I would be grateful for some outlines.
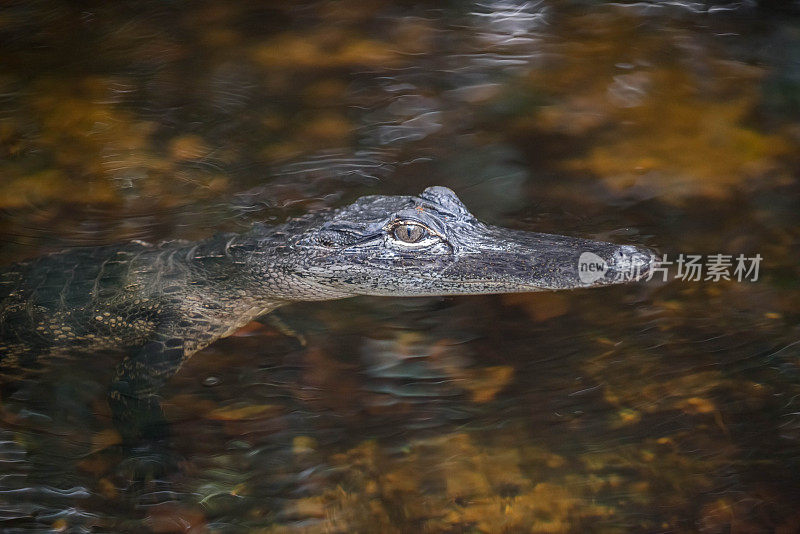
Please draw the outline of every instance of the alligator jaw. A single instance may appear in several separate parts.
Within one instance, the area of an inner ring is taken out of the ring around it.
[[[648,248],[555,235],[519,231],[482,225],[483,229],[472,234],[468,245],[461,246],[454,262],[428,280],[432,287],[431,295],[503,293],[583,288],[624,283],[642,279],[658,261],[658,256]]]

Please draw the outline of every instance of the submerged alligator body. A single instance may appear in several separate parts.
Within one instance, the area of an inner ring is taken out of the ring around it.
[[[618,283],[631,267],[645,273],[655,259],[648,249],[546,234],[516,231],[483,224],[474,218],[451,190],[432,186],[418,196],[368,196],[344,208],[314,213],[272,228],[258,224],[248,233],[219,235],[201,242],[172,242],[156,246],[137,242],[122,245],[72,250],[14,265],[0,272],[0,366],[25,366],[34,364],[40,356],[57,352],[112,350],[125,353],[112,390],[112,400],[147,399],[192,354],[250,321],[288,302],[338,299],[360,295],[410,296],[500,293],[563,289]],[[581,282],[577,261],[583,252],[593,252],[609,266],[604,276],[590,283]]]

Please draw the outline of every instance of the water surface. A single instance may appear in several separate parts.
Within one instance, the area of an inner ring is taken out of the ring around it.
[[[137,532],[793,532],[800,529],[800,329],[799,212],[800,116],[800,18],[749,2],[611,2],[567,0],[423,3],[347,0],[339,2],[18,2],[0,9],[0,244],[3,264],[67,248],[131,240],[197,239],[347,203],[364,194],[416,194],[429,185],[451,186],[479,218],[498,225],[655,247],[665,254],[759,254],[764,258],[758,282],[666,281],[546,294],[414,299],[365,298],[289,306],[278,313],[289,329],[256,323],[196,354],[160,393],[171,427],[168,462],[142,477],[140,461],[122,447],[104,399],[116,359],[102,355],[54,363],[33,379],[5,375],[0,414],[0,520],[4,531]]]

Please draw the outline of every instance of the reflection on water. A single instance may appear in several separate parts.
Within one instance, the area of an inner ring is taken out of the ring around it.
[[[484,220],[519,228],[650,245],[669,253],[761,254],[765,258],[759,283],[652,283],[559,293],[440,299],[369,299],[294,305],[281,310],[282,328],[256,323],[194,356],[161,393],[172,433],[166,451],[130,451],[121,444],[104,398],[117,356],[98,354],[56,362],[28,378],[3,370],[0,410],[0,517],[4,531],[195,531],[494,532],[793,532],[800,529],[800,367],[797,181],[800,19],[762,2],[590,2],[582,1],[411,3],[380,1],[290,3],[149,2],[121,5],[14,2],[0,13],[3,59],[0,66],[0,233],[4,264],[63,248],[138,239],[198,238],[348,202],[362,194],[417,193],[430,184],[448,185]]]

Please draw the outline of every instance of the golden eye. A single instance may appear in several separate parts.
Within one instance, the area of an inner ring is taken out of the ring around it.
[[[427,235],[427,232],[424,227],[416,224],[400,224],[394,228],[393,233],[395,238],[401,241],[409,243],[414,243],[419,241]]]

